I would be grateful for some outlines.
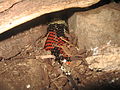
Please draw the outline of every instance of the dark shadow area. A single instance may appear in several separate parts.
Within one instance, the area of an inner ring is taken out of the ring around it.
[[[117,3],[120,3],[120,0],[111,0],[114,1]]]
[[[12,36],[16,35],[17,34],[25,31],[31,29],[29,28],[34,28],[36,26],[42,24],[40,25],[44,25],[46,22],[46,15],[42,16],[41,16],[32,20],[22,24],[16,27],[5,32],[1,34],[0,35],[0,41],[4,40],[11,37]]]
[[[65,20],[67,20],[68,15],[66,15],[66,11],[68,10],[65,10],[61,11],[53,13],[45,14],[41,16],[27,22],[13,28],[1,34],[0,35],[0,41],[2,41],[6,39],[12,37],[10,36],[18,35],[16,34],[21,33],[30,29],[30,28],[34,28],[36,26],[41,25],[45,25],[49,23],[47,22],[51,22],[53,18],[56,18],[54,17],[59,18]]]
[[[56,12],[43,15],[30,21],[29,21],[18,26],[5,32],[1,34],[0,35],[0,41],[2,41],[8,38],[10,38],[10,37],[22,32],[23,32],[30,29],[31,28],[33,28],[38,25],[44,25],[51,21],[53,19],[51,18],[57,17],[55,18],[60,18],[67,21],[67,19],[71,16],[76,12],[82,12],[97,8],[106,4],[108,4],[112,1],[110,0],[102,0],[96,4],[86,8],[79,8],[75,7],[77,8],[72,8]]]
[[[27,22],[13,28],[1,34],[0,35],[0,41],[2,41],[6,39],[12,37],[10,36],[18,35],[16,34],[21,33],[30,29],[30,28],[34,28],[36,26],[41,25],[45,25],[49,23],[47,22],[51,22],[53,18],[59,18],[65,20],[67,20],[68,16],[69,16],[72,14],[68,15],[67,14],[66,12],[69,12],[69,10],[64,10],[62,11],[61,11],[53,13],[45,14],[41,16]]]
[[[109,84],[103,84],[105,85],[95,86],[89,87],[88,90],[120,90],[120,86],[119,85]]]
[[[120,90],[120,85],[110,84],[106,84],[108,83],[100,85],[95,85],[95,82],[94,85],[92,85],[85,87],[79,87],[79,89],[77,90]]]
[[[69,9],[69,12],[73,13],[76,12],[82,12],[90,10],[95,9],[99,7],[113,2],[112,0],[101,0],[101,1],[91,6],[84,8],[76,8],[78,7]]]

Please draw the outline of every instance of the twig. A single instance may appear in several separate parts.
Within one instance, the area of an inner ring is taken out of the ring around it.
[[[53,58],[54,60],[55,56],[53,55],[42,55],[40,56],[36,56],[36,59],[40,58],[43,59]]]
[[[80,50],[76,47],[71,43],[62,37],[60,37],[60,38],[71,46],[73,46],[78,50]]]

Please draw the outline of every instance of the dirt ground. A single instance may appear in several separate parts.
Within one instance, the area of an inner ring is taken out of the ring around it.
[[[46,52],[43,48],[44,37],[46,32],[46,26],[41,26],[41,25],[30,29],[30,30],[19,33],[5,40],[1,41],[4,46],[6,42],[11,42],[14,44],[14,48],[20,48],[18,46],[18,45],[22,47],[17,53],[15,49],[13,49],[11,53],[15,53],[12,57],[11,54],[7,54],[8,57],[1,57],[0,68],[0,90],[54,90],[58,89],[67,90],[71,90],[76,87],[82,90],[97,90],[95,89],[101,90],[110,88],[115,89],[115,88],[118,89],[120,85],[120,72],[119,70],[115,71],[110,71],[94,70],[90,69],[88,64],[86,63],[86,59],[74,61],[69,65],[65,65],[65,69],[71,73],[71,77],[73,78],[74,82],[71,82],[70,78],[64,74],[59,63],[54,61],[54,59],[40,59],[41,55],[47,55],[51,52]],[[116,51],[119,51],[120,49],[119,47],[114,47],[119,49]],[[18,39],[20,39],[20,42],[18,43]],[[5,53],[9,52],[9,50],[5,52]],[[40,33],[44,33],[42,34],[40,36]],[[25,43],[21,43],[21,42],[25,42]],[[26,43],[27,41],[27,44],[24,44]],[[75,81],[76,85],[74,83]],[[36,35],[35,37],[33,36]],[[44,31],[43,29],[44,27]]]

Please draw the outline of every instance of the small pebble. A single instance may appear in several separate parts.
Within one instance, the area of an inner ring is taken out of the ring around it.
[[[29,84],[25,86],[27,87],[25,88],[30,88],[30,84]]]

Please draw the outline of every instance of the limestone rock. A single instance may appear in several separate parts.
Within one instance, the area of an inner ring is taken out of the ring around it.
[[[83,48],[86,47],[87,49],[91,48],[98,47],[107,43],[111,40],[111,42],[119,45],[120,47],[120,6],[119,4],[111,3],[112,4],[105,5],[98,8],[83,12],[78,12],[73,15],[69,20],[68,22],[69,24],[70,31],[71,33],[74,32],[78,39],[78,44],[79,48]]]
[[[44,14],[53,12],[63,10],[68,8],[77,7],[87,7],[92,5],[100,1],[101,0],[0,0],[0,33],[4,32],[14,27],[31,20]]]
[[[89,68],[93,70],[97,70],[110,71],[115,71],[120,70],[120,47],[110,46],[106,48],[103,52],[99,53],[99,55],[88,57],[86,60],[89,65]]]

